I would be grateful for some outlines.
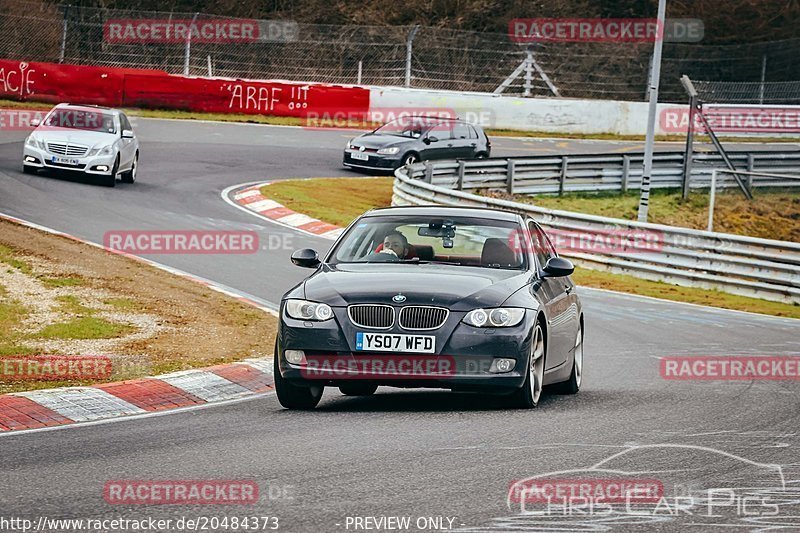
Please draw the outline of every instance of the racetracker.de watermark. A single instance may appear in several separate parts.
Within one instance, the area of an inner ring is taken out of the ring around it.
[[[406,378],[421,379],[437,379],[451,377],[457,374],[455,358],[449,356],[403,355],[368,356],[308,355],[305,365],[301,367],[301,375],[306,378],[313,379],[402,379]]]
[[[34,124],[41,123],[48,111],[40,110],[14,109],[0,109],[0,130],[7,131],[26,130],[30,130],[34,128]]]
[[[108,504],[137,505],[167,505],[171,504],[186,505],[245,505],[257,503],[259,499],[259,486],[255,481],[245,480],[114,480],[106,482],[103,491],[103,497]]]
[[[514,503],[525,504],[545,503],[549,504],[590,503],[651,503],[656,502],[663,496],[664,488],[662,482],[656,479],[643,479],[637,478],[625,479],[609,478],[611,479],[593,478],[578,479],[572,478],[545,478],[515,481],[510,484],[509,491],[509,500]]]
[[[104,246],[109,249],[126,253],[147,254],[249,254],[256,253],[259,249],[259,234],[253,231],[229,231],[217,230],[213,231],[193,230],[134,230],[130,231],[109,231],[104,234]]]
[[[704,35],[704,25],[700,19],[667,19],[662,29],[657,19],[637,18],[528,18],[526,19],[512,19],[509,23],[509,37],[516,43],[569,42],[652,43],[663,36],[665,42],[700,42]]]
[[[112,362],[109,357],[92,355],[88,356],[27,355],[3,357],[0,361],[0,381],[38,381],[61,380],[100,380],[109,378],[112,373]]]
[[[283,42],[296,41],[298,37],[298,25],[295,21],[240,19],[206,19],[202,20],[184,19],[113,19],[105,21],[103,29],[105,44],[113,44],[184,43],[188,42],[208,44],[213,43],[249,43],[261,41],[274,41]]]
[[[496,116],[493,110],[482,108],[409,107],[404,107],[372,107],[368,111],[343,109],[327,111],[308,111],[304,118],[304,127],[308,129],[334,129],[339,128],[372,129],[390,123],[400,131],[412,131],[415,126],[427,123],[435,123],[436,119],[457,120],[487,128],[495,127],[496,121]]]
[[[667,380],[732,381],[773,380],[800,380],[800,356],[669,356],[660,358],[660,373],[662,378]]]
[[[717,133],[800,133],[800,108],[794,107],[766,106],[740,106],[732,107],[704,106],[703,113],[712,130]],[[659,125],[661,130],[666,133],[686,133],[689,125],[689,109],[684,107],[668,107],[661,110],[659,114]],[[705,132],[706,128],[699,114],[694,114],[694,130]]]

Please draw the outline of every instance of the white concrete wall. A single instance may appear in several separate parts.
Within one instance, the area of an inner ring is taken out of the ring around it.
[[[647,122],[647,102],[627,102],[603,100],[586,100],[559,98],[527,98],[495,95],[487,93],[465,93],[411,89],[372,87],[370,105],[371,110],[404,108],[425,110],[436,108],[444,108],[454,111],[459,117],[480,123],[486,127],[558,133],[609,133],[623,135],[645,135]],[[659,104],[659,114],[663,108],[688,107],[671,104]],[[665,133],[658,128],[657,133]]]

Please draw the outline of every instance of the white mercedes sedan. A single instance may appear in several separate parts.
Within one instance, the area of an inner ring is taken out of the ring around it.
[[[118,175],[125,183],[133,183],[136,178],[139,154],[139,142],[126,115],[120,110],[96,106],[57,104],[40,123],[32,121],[35,128],[25,141],[23,157],[23,172],[33,174],[42,169],[58,169],[100,176],[106,186],[115,186]]]

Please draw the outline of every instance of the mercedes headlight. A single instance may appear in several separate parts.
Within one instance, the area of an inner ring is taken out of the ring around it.
[[[38,138],[32,134],[27,138],[26,143],[28,146],[37,147],[41,149],[45,149],[45,144],[44,140]]]
[[[377,154],[384,155],[390,155],[397,154],[399,151],[399,147],[390,147],[386,148],[378,149]]]
[[[522,320],[525,314],[525,309],[521,308],[495,308],[491,309],[476,309],[471,311],[464,317],[463,322],[475,327],[509,327],[518,325]]]
[[[286,302],[285,310],[288,316],[298,320],[323,321],[331,319],[333,315],[331,307],[327,304],[295,299],[291,299]]]
[[[109,145],[102,147],[99,152],[99,155],[111,155],[113,152],[113,147],[112,145]]]

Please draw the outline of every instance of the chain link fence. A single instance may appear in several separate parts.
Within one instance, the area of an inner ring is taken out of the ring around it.
[[[503,85],[502,95],[553,96],[645,101],[652,43],[546,43],[519,45],[505,35],[425,27],[328,25],[293,23],[293,35],[261,38],[253,42],[116,44],[104,39],[104,25],[110,20],[128,19],[191,20],[198,22],[231,18],[199,13],[151,12],[80,7],[27,0],[0,0],[0,57],[32,61],[57,62],[166,70],[170,73],[208,76],[390,86],[405,86],[443,90],[493,92]],[[731,46],[665,43],[662,70],[661,102],[685,102],[686,96],[678,80],[682,74],[707,79],[759,82],[764,74],[769,81],[788,81],[798,78],[796,57],[800,56],[800,38],[783,41]],[[537,69],[520,67],[532,58]],[[513,79],[508,79],[513,72],[524,72]],[[542,73],[553,82],[548,85]]]

